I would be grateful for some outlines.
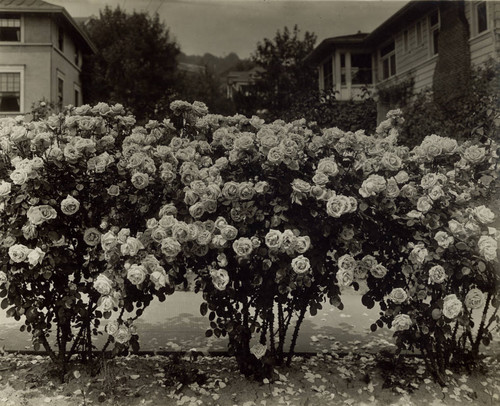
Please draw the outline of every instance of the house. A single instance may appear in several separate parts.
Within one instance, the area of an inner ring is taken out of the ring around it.
[[[81,76],[83,55],[97,51],[85,33],[64,8],[39,0],[0,0],[0,115],[15,115],[30,112],[32,104],[43,99],[54,102],[59,108],[70,104],[78,106],[82,104],[82,87]]]
[[[467,84],[468,76],[471,66],[480,64],[491,58],[499,59],[500,51],[500,1],[425,1],[411,0],[370,34],[358,34],[324,39],[306,59],[318,67],[320,91],[334,90],[339,101],[359,98],[362,88],[367,89],[375,95],[394,93],[392,100],[378,98],[379,119],[384,117],[387,110],[399,104],[404,104],[405,96],[413,94],[427,88],[433,89],[435,98],[440,98],[444,103],[459,94]]]
[[[226,76],[226,97],[229,99],[233,99],[234,95],[239,92],[248,96],[247,91],[248,87],[252,85],[259,76],[264,70],[263,68],[259,67],[253,67],[252,69],[244,71],[230,71]]]

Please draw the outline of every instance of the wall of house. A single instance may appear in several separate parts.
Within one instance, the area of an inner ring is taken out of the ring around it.
[[[65,106],[70,104],[75,105],[75,96],[74,98],[75,85],[81,88],[80,69],[59,52],[58,48],[53,48],[51,54],[51,63],[52,67],[50,75],[51,79],[51,100],[57,104],[58,102],[58,78],[60,77],[64,80],[63,93],[62,105]]]
[[[497,58],[498,56],[498,45],[496,38],[497,30],[500,30],[500,3],[487,1],[486,1],[488,21],[488,29],[480,34],[477,34],[477,26],[475,8],[478,2],[474,1],[468,1],[465,5],[465,11],[466,17],[469,23],[471,35],[469,40],[471,52],[471,61],[474,66],[482,63],[491,58],[497,51]]]
[[[45,43],[43,44],[51,43],[51,23],[50,16],[41,14],[23,14],[24,36],[24,43]]]

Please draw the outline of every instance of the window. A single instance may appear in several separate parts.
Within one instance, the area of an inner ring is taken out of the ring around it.
[[[62,109],[63,105],[64,84],[64,80],[60,77],[58,77],[58,87],[57,91],[58,97],[58,105],[59,109]]]
[[[80,97],[81,92],[80,87],[76,84],[74,84],[74,106],[77,107],[81,105],[81,95]]]
[[[332,58],[328,58],[328,59],[323,65],[323,83],[324,87],[323,90],[325,91],[332,90],[333,88],[333,75]]]
[[[435,55],[438,54],[439,32],[439,13],[437,9],[436,11],[432,13],[429,17],[430,35],[430,42],[431,55]]]
[[[403,33],[403,40],[404,48],[404,52],[408,52],[409,50],[409,31],[407,30],[406,29]]]
[[[78,49],[75,49],[75,53],[74,60],[75,65],[79,66],[80,62],[80,57]]]
[[[64,32],[61,26],[60,28],[59,26],[58,31],[58,47],[60,51],[64,51]]]
[[[395,44],[393,40],[392,42],[387,45],[381,49],[380,53],[382,64],[382,74],[384,80],[396,74],[396,65],[395,48]]]
[[[416,25],[416,36],[417,46],[418,46],[422,45],[423,41],[422,30],[422,23],[420,20]]]
[[[371,54],[351,54],[351,82],[353,85],[357,85],[372,84],[372,61]]]
[[[487,30],[488,29],[487,18],[487,6],[486,1],[482,1],[476,5],[476,18],[477,30],[477,34],[479,34]]]
[[[21,73],[17,72],[0,72],[0,112],[6,112],[10,113],[21,112]]]
[[[12,14],[8,14],[0,13],[0,42],[21,42],[21,20],[20,15]]]
[[[346,55],[344,54],[340,54],[341,75],[341,85],[346,85]]]

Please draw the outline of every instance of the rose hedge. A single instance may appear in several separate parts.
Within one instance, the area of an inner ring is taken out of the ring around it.
[[[209,115],[203,103],[173,102],[176,127],[169,120],[135,128],[133,117],[124,116],[121,106],[84,106],[32,123],[7,118],[0,122],[0,139],[4,161],[1,186],[3,247],[2,304],[16,319],[26,314],[26,324],[34,333],[35,341],[47,345],[46,335],[55,321],[59,338],[77,348],[80,338],[71,328],[80,327],[81,337],[101,332],[99,321],[113,309],[121,311],[117,322],[109,322],[104,330],[120,349],[130,344],[137,348],[137,337],[129,321],[123,320],[123,309],[138,308],[137,317],[155,294],[162,300],[189,271],[194,272],[205,301],[200,310],[211,320],[207,335],[226,336],[244,374],[267,377],[274,364],[284,362],[286,333],[293,325],[289,363],[305,312],[316,314],[325,299],[342,308],[341,291],[348,286],[368,285],[362,302],[370,308],[379,303],[382,313],[373,330],[386,324],[394,329],[399,350],[417,347],[425,356],[430,370],[440,379],[446,366],[478,356],[479,344],[489,342],[498,307],[497,231],[491,227],[496,215],[488,207],[497,189],[498,157],[495,142],[458,144],[452,139],[431,135],[413,150],[397,145],[398,130],[403,121],[399,111],[392,111],[373,135],[330,128],[316,133],[303,121],[266,123],[257,117]],[[479,328],[473,329],[472,309],[484,309]]]

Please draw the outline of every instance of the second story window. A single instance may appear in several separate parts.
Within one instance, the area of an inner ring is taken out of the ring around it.
[[[480,34],[488,29],[487,12],[487,6],[486,1],[481,1],[475,5],[476,23],[476,34]]]
[[[60,28],[59,26],[58,31],[58,48],[60,51],[64,51],[64,32],[61,26]]]
[[[324,91],[332,90],[333,88],[333,75],[332,58],[329,58],[323,65],[323,87]]]
[[[79,66],[80,64],[80,55],[78,49],[77,50],[76,48],[75,53],[74,59],[75,65]]]
[[[380,53],[382,65],[382,79],[386,79],[396,74],[396,63],[395,48],[395,44],[393,40],[392,42],[387,45],[380,50]]]
[[[408,52],[410,50],[409,41],[409,31],[407,30],[406,29],[403,33],[403,40],[404,48],[404,52]]]
[[[371,54],[351,54],[351,83],[354,85],[363,85],[372,83],[372,65]]]
[[[346,84],[346,56],[343,52],[341,55],[340,53],[340,57],[341,75],[341,85],[345,86]]]
[[[0,72],[0,112],[14,113],[21,111],[20,107],[21,105],[20,101],[21,97],[21,74],[17,72]]]
[[[432,13],[429,17],[430,37],[430,43],[431,55],[435,55],[438,54],[439,32],[439,13],[437,9],[436,11]]]
[[[58,105],[59,109],[62,109],[63,105],[64,84],[64,81],[60,76],[58,79],[58,93],[57,91],[58,97]]]
[[[20,15],[14,14],[0,14],[0,42],[21,42],[21,20]]]
[[[423,21],[419,21],[416,25],[416,40],[417,46],[418,46],[422,45],[423,41],[422,22]]]

